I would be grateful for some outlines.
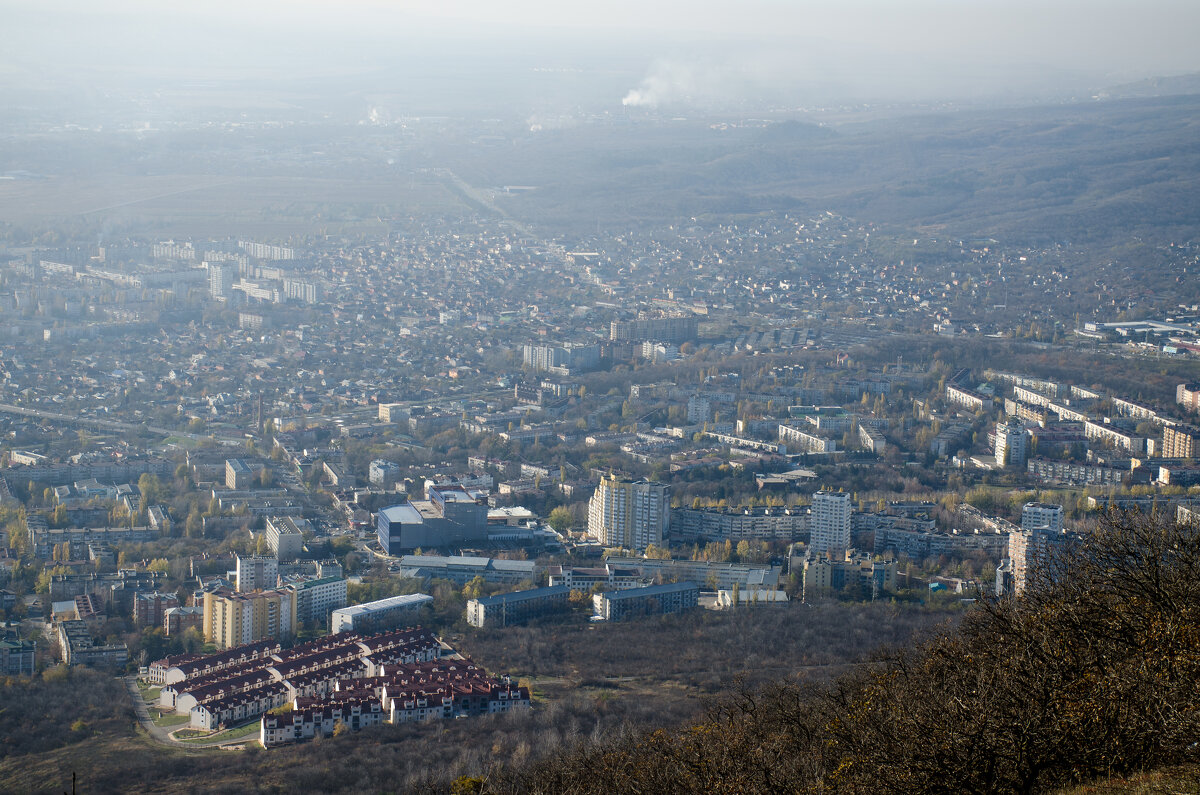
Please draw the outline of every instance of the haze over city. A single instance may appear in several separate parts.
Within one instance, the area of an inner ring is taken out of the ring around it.
[[[571,4],[531,2],[442,4],[374,2],[217,3],[198,6],[122,1],[103,4],[68,2],[2,4],[10,35],[2,59],[5,88],[51,104],[64,95],[144,91],[209,93],[208,101],[245,108],[268,87],[315,110],[346,112],[335,96],[381,94],[394,101],[393,114],[619,111],[622,106],[684,109],[804,107],[835,102],[1014,101],[1082,96],[1115,84],[1200,70],[1191,36],[1200,24],[1200,12],[1189,2],[962,2],[730,3],[702,2]]]
[[[0,752],[0,790],[109,792],[800,793],[1138,793],[1196,791],[1200,661],[1200,278],[1200,5],[1180,2],[605,2],[16,2],[0,0]]]

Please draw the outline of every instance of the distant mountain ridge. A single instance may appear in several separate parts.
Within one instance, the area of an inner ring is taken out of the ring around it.
[[[1122,99],[1158,97],[1176,95],[1200,94],[1200,72],[1174,76],[1157,76],[1133,82],[1116,85],[1098,91],[1096,95],[1097,99]]]

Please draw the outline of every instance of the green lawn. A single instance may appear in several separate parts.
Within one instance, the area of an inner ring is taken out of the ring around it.
[[[190,715],[179,715],[168,713],[153,717],[153,723],[158,726],[165,728],[169,728],[181,726],[190,722]]]
[[[209,735],[181,738],[180,742],[191,744],[204,744],[236,740],[258,734],[260,729],[260,720],[255,720],[245,725]]]

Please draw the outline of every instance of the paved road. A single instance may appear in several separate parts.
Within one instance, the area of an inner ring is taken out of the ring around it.
[[[138,689],[136,677],[131,675],[124,678],[125,683],[131,697],[139,721],[153,739],[163,744],[186,748],[213,748],[225,745],[244,745],[253,742],[258,738],[255,734],[233,739],[219,739],[208,743],[196,742],[182,742],[170,736],[170,732],[185,726],[174,726],[169,730],[154,724],[147,705],[141,693]]]
[[[125,683],[131,697],[137,717],[150,736],[157,741],[164,744],[178,744],[168,734],[167,730],[154,724],[145,701],[137,686],[136,677],[131,675],[124,678]]]

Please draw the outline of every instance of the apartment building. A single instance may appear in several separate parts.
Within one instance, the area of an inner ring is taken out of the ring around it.
[[[610,340],[617,341],[636,342],[650,340],[662,342],[682,343],[697,337],[697,321],[695,317],[665,317],[627,321],[612,321],[610,328]]]
[[[1144,451],[1146,446],[1146,439],[1137,435],[1136,431],[1128,423],[1100,422],[1089,420],[1084,423],[1085,431],[1085,437],[1090,440],[1095,440],[1106,446],[1135,453],[1140,453]]]
[[[1179,425],[1174,427],[1168,426],[1164,428],[1162,457],[1167,458],[1195,459],[1200,448],[1200,428],[1188,425]]]
[[[163,611],[163,628],[166,635],[171,636],[178,635],[193,627],[203,631],[203,606],[169,607]]]
[[[993,400],[991,396],[978,393],[974,391],[951,384],[947,384],[946,389],[946,395],[948,402],[961,406],[971,411],[980,412],[991,412],[993,405]]]
[[[817,555],[810,553],[805,556],[802,565],[802,590],[806,600],[823,593],[837,592],[849,587],[859,587],[870,593],[873,598],[883,591],[895,590],[896,565],[894,560],[878,561],[865,551],[847,549],[837,554]]]
[[[638,568],[626,568],[614,566],[611,562],[599,567],[553,566],[548,567],[549,586],[563,585],[573,590],[589,591],[594,589],[605,590],[616,590],[639,587],[651,584],[652,577],[644,574]]]
[[[274,588],[278,583],[278,560],[272,557],[260,556],[243,557],[238,554],[236,561],[235,588],[240,592],[250,592]]]
[[[0,633],[0,675],[9,676],[32,676],[35,670],[36,642],[31,640],[23,640],[14,632]]]
[[[225,482],[227,488],[233,490],[246,489],[250,487],[256,474],[256,469],[243,459],[230,459],[225,461]]]
[[[286,584],[284,588],[295,593],[296,603],[296,623],[312,626],[327,627],[332,612],[347,606],[347,581],[339,576],[329,576]]]
[[[1043,481],[1075,486],[1096,485],[1118,485],[1130,476],[1129,470],[1068,461],[1040,459],[1028,459],[1027,471],[1035,477]]]
[[[779,424],[778,429],[778,441],[786,443],[786,448],[796,452],[812,454],[822,454],[836,452],[838,448],[836,440],[831,437],[820,435],[789,424]]]
[[[533,618],[567,610],[570,589],[565,585],[550,586],[474,599],[468,602],[466,612],[468,625],[479,627],[502,627],[523,622]]]
[[[1003,531],[987,530],[940,532],[928,529],[918,529],[894,525],[877,527],[874,531],[874,554],[882,554],[905,555],[913,560],[942,556],[962,557],[981,552],[993,558],[1003,558],[1008,552],[1008,533]]]
[[[1185,383],[1177,385],[1176,396],[1177,403],[1187,410],[1195,412],[1200,412],[1200,383]]]
[[[670,518],[668,488],[665,484],[642,480],[637,481],[612,475],[602,478],[589,503],[588,518],[588,533],[605,545],[633,549],[643,549],[652,544],[661,544],[669,528]]]
[[[84,620],[67,620],[58,622],[57,630],[63,661],[67,666],[81,665],[110,669],[122,667],[128,660],[128,648],[122,644],[105,645],[95,643],[88,625]]]
[[[404,555],[400,559],[398,570],[401,575],[416,579],[446,579],[462,586],[476,577],[480,577],[487,582],[507,584],[517,584],[536,579],[537,567],[535,561],[527,560],[523,561],[471,556]]]
[[[180,601],[175,594],[152,591],[150,592],[138,592],[133,599],[133,618],[136,625],[140,627],[163,625],[165,610],[180,607]]]
[[[205,593],[203,627],[205,640],[225,649],[267,638],[278,639],[293,636],[296,630],[296,592],[284,589],[247,593],[220,589]]]
[[[832,550],[842,550],[850,548],[851,510],[850,494],[842,492],[819,491],[813,495],[810,518],[810,543],[809,548],[814,554],[822,555]]]
[[[1053,534],[1061,533],[1063,526],[1063,505],[1030,502],[1025,504],[1022,509],[1021,526],[1022,531],[1045,530]]]
[[[621,621],[643,616],[658,615],[682,612],[698,607],[699,585],[692,582],[681,582],[595,594],[594,599],[595,614],[602,620]]]
[[[676,508],[671,510],[670,533],[672,538],[709,542],[730,540],[735,544],[742,540],[798,540],[809,530],[809,518],[803,510],[763,508],[745,509],[698,509]]]
[[[334,609],[331,615],[331,633],[375,631],[393,628],[414,619],[425,605],[431,604],[433,600],[429,595],[417,593],[397,596],[358,605]]]
[[[267,545],[279,562],[288,562],[293,561],[303,552],[304,544],[303,531],[309,528],[309,524],[306,520],[287,516],[272,516],[265,519],[264,532]]]
[[[368,472],[368,479],[371,484],[386,489],[392,488],[399,480],[403,470],[396,462],[380,459],[370,461]]]
[[[1052,531],[1045,527],[1037,527],[1012,533],[1009,537],[1008,561],[1011,580],[1012,592],[1019,596],[1032,584],[1053,579],[1059,569],[1061,556],[1068,553],[1078,539],[1077,535],[1060,530]]]
[[[694,582],[710,590],[731,589],[736,585],[742,589],[755,588],[776,588],[782,572],[781,567],[765,565],[679,560],[610,556],[606,565],[614,570],[630,570],[639,572],[643,578],[670,582]]]
[[[1010,419],[1006,422],[997,424],[995,436],[995,458],[997,467],[1017,467],[1024,468],[1028,454],[1028,435],[1026,429],[1022,423],[1014,419]]]

